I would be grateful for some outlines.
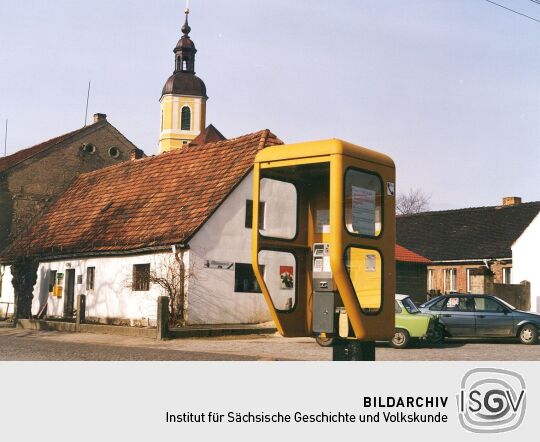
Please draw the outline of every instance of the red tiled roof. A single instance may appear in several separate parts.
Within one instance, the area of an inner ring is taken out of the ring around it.
[[[406,262],[423,263],[428,264],[432,262],[428,259],[406,248],[396,244],[395,253],[395,257],[396,261],[402,262]]]
[[[138,160],[126,162],[79,176],[27,233],[17,239],[4,252],[3,261],[8,260],[20,255],[46,257],[136,250],[148,247],[163,247],[187,241],[196,232],[251,169],[256,153],[262,148],[283,143],[268,130],[258,132],[233,139],[199,146],[187,146],[181,149]]]
[[[94,125],[89,125],[51,139],[30,147],[18,151],[6,157],[0,158],[0,173],[1,173],[11,168],[33,156],[38,154],[60,143],[79,132],[88,128]]]

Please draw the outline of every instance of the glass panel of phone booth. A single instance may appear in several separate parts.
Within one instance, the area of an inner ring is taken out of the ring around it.
[[[381,234],[382,228],[382,186],[381,179],[375,174],[351,168],[347,170],[345,177],[345,223],[348,231],[353,234],[371,237],[377,237]]]
[[[286,312],[293,310],[296,304],[296,295],[297,285],[296,281],[297,269],[297,265],[295,255],[289,252],[270,250],[261,250],[258,255],[258,259],[259,265],[264,267],[263,279],[268,290],[274,306],[276,310]]]
[[[260,194],[259,199],[265,206],[264,222],[259,231],[261,235],[268,237],[286,239],[292,239],[296,236],[297,224],[297,203],[298,197],[296,188],[292,183],[275,179],[267,178],[260,179]]]
[[[364,314],[375,314],[379,312],[382,304],[382,263],[381,254],[376,250],[352,246],[347,248],[345,255],[345,267],[348,273],[361,308]]]

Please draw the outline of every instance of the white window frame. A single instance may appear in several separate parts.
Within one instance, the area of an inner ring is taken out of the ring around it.
[[[475,269],[471,268],[467,268],[466,271],[466,289],[467,293],[471,293],[471,271]]]
[[[513,283],[511,281],[512,267],[503,267],[502,272],[502,280],[503,284],[509,284]],[[507,276],[506,274],[507,270],[510,274],[510,281],[507,280]]]
[[[456,292],[457,280],[457,269],[455,268],[446,268],[445,270],[444,268],[443,289],[444,293],[447,293]],[[448,279],[450,284],[450,288],[448,290],[447,287],[447,276],[449,275]]]
[[[434,290],[434,269],[427,269],[427,288],[428,292]]]

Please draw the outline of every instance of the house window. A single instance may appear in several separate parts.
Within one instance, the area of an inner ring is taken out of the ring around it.
[[[444,292],[448,293],[451,292],[455,292],[456,290],[456,270],[455,268],[451,268],[449,269],[445,269],[444,272]]]
[[[191,111],[189,107],[185,106],[184,106],[181,111],[181,130],[191,130]]]
[[[135,264],[133,267],[133,276],[132,291],[148,291],[150,284],[150,264]]]
[[[427,286],[428,292],[435,290],[434,279],[434,270],[432,269],[428,269],[427,274]]]
[[[252,228],[253,216],[253,200],[246,200],[245,226],[247,228]],[[264,222],[265,206],[265,202],[260,202],[259,205],[259,229],[264,229]]]
[[[235,263],[235,292],[252,293],[262,293],[262,292],[254,274],[253,269],[251,264]],[[264,266],[261,266],[261,273],[265,274],[264,273]]]
[[[48,283],[49,293],[53,293],[53,290],[56,283],[57,271],[55,270],[49,270],[48,279]]]
[[[86,279],[86,290],[94,290],[95,278],[95,267],[89,267],[87,268]]]
[[[503,270],[502,277],[503,275],[503,284],[511,284],[511,272],[512,268],[510,267],[505,267],[501,270]]]

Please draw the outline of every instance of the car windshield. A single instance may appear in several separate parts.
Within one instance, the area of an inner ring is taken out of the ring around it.
[[[420,311],[414,304],[410,298],[408,296],[401,301],[404,308],[411,314],[419,313]]]
[[[428,307],[436,302],[437,302],[437,300],[441,298],[441,296],[437,296],[433,298],[420,305],[420,308],[424,308]]]
[[[510,304],[503,300],[497,297],[494,297],[496,300],[503,304],[503,305],[511,310],[516,310],[516,308]]]

